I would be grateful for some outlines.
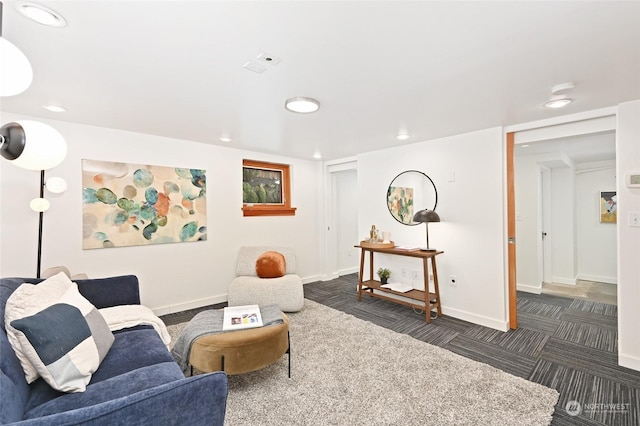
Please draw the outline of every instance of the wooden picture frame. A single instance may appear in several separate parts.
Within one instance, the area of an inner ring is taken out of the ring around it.
[[[617,196],[616,191],[600,191],[600,223],[617,223]]]
[[[295,215],[296,207],[291,207],[290,184],[290,166],[282,164],[264,162],[255,160],[249,160],[245,159],[243,162],[243,216],[291,216]]]

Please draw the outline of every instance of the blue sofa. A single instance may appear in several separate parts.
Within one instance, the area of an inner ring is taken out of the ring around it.
[[[80,393],[64,393],[54,390],[41,378],[27,385],[22,368],[7,338],[4,321],[6,301],[14,290],[24,282],[37,283],[42,280],[23,278],[2,278],[0,282],[0,318],[2,329],[0,336],[0,424],[39,425],[180,425],[223,425],[228,389],[226,373],[221,372],[185,377],[155,330],[149,326],[138,326],[114,332],[115,341],[84,392]],[[138,281],[134,275],[76,281],[81,294],[98,308],[129,304],[140,304]]]

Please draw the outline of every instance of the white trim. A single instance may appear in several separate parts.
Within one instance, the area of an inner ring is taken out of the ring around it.
[[[355,169],[355,165],[357,164],[357,157],[348,157],[346,158],[328,161],[324,163],[325,167],[328,171],[332,172]]]
[[[227,302],[228,298],[226,294],[219,295],[210,297],[173,305],[168,305],[163,307],[152,309],[155,315],[159,316],[179,312],[186,311],[192,309],[198,308],[219,303]]]
[[[324,182],[324,208],[325,212],[324,219],[324,223],[321,229],[322,232],[324,251],[323,255],[322,274],[323,279],[328,280],[332,277],[337,278],[339,275],[337,259],[331,253],[336,253],[337,247],[336,225],[335,220],[337,206],[336,205],[336,194],[334,177],[333,173],[351,170],[357,170],[357,157],[346,158],[335,160],[325,162],[323,174]]]
[[[617,106],[600,109],[546,119],[540,120],[533,122],[524,123],[508,126],[504,128],[504,133],[519,132],[564,124],[599,118],[609,116],[615,116],[618,110]]]
[[[320,281],[322,280],[323,276],[319,274],[315,275],[301,278],[301,280],[303,284],[307,284]]]
[[[619,353],[618,358],[618,364],[623,367],[629,368],[635,370],[640,371],[640,358],[635,357]]]
[[[519,284],[519,283],[516,285],[517,291],[521,291],[534,294],[541,294],[543,288],[525,284]]]
[[[585,274],[579,274],[578,279],[587,281],[596,282],[606,283],[610,284],[617,285],[617,278],[615,277],[610,277],[593,275]]]
[[[342,276],[357,273],[359,272],[359,268],[356,266],[357,267],[348,268],[340,270],[337,271],[337,275],[340,276]]]
[[[443,306],[442,311],[443,315],[447,315],[458,319],[470,322],[474,324],[483,326],[505,332],[509,330],[509,325],[508,321],[491,318],[456,309],[448,308]],[[438,319],[432,319],[432,324],[437,324]]]
[[[577,281],[577,277],[572,278],[566,277],[559,277],[553,276],[552,279],[553,283],[569,285],[575,286]]]
[[[339,278],[339,277],[338,273],[335,273],[334,271],[334,273],[322,275],[321,281],[328,281]]]

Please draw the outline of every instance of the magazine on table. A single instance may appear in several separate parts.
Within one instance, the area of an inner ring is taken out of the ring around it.
[[[381,286],[382,288],[386,288],[397,292],[402,292],[404,293],[410,291],[414,289],[412,285],[402,283],[398,282],[390,282],[390,283],[382,285]]]
[[[223,331],[235,330],[258,327],[262,327],[263,323],[259,306],[257,305],[244,305],[246,306],[224,307],[223,326]]]

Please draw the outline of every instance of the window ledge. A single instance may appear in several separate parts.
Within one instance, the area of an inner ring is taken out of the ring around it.
[[[296,208],[294,207],[270,206],[255,206],[257,205],[249,206],[245,205],[242,207],[243,215],[244,217],[251,216],[295,216]]]

